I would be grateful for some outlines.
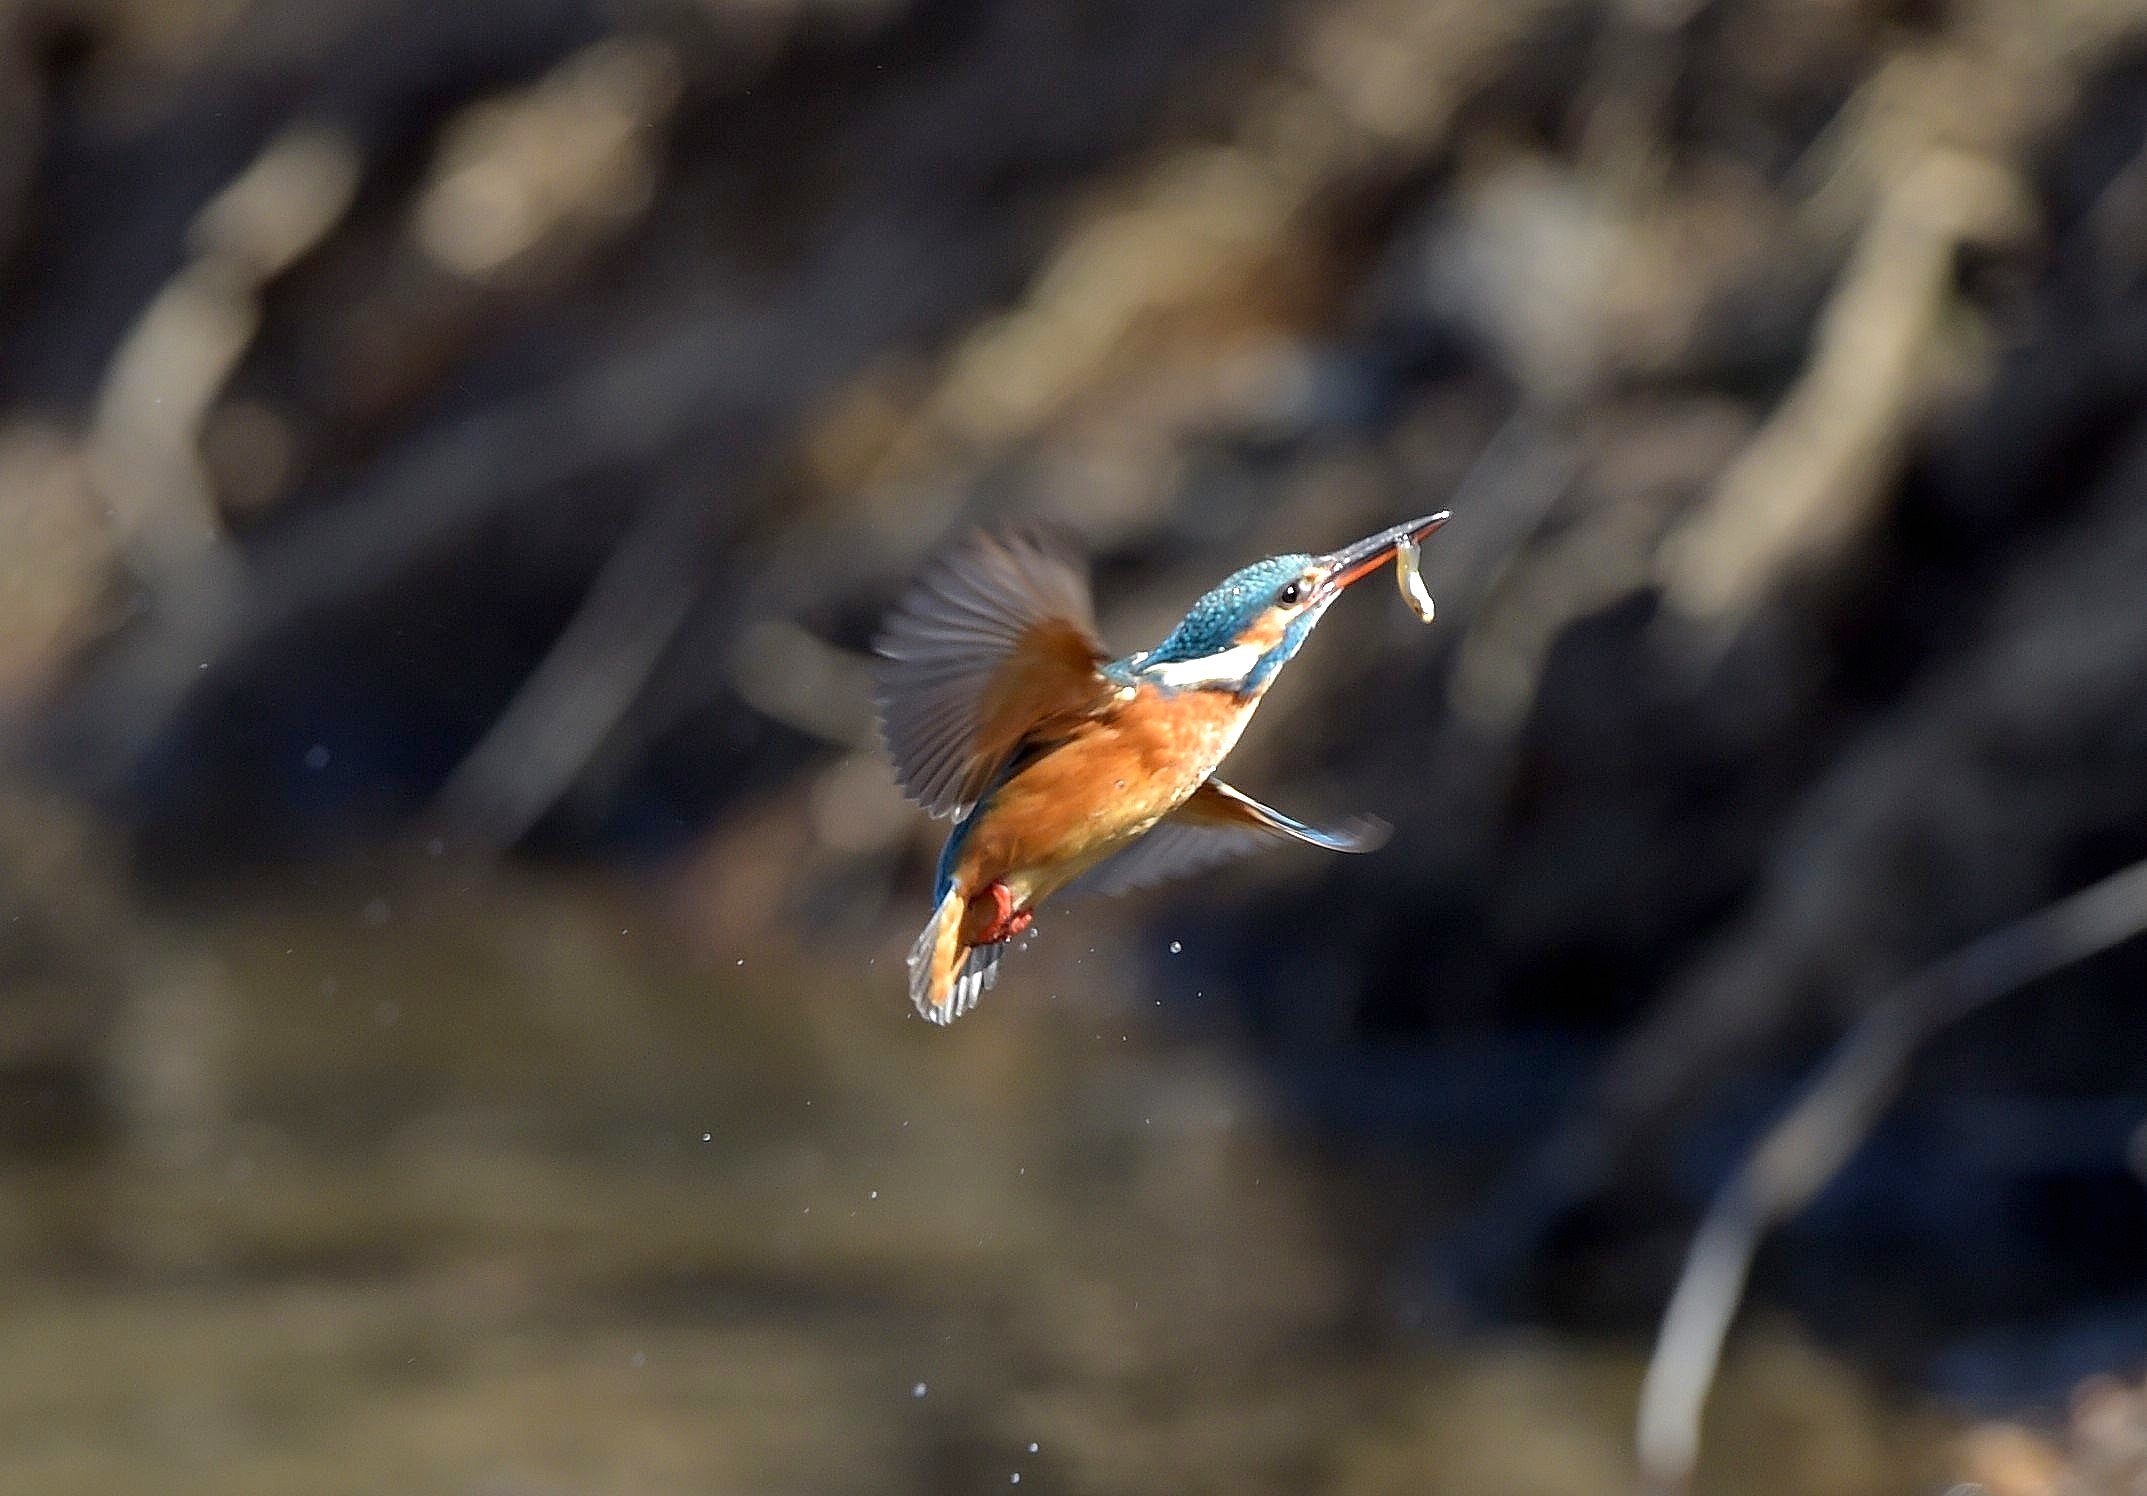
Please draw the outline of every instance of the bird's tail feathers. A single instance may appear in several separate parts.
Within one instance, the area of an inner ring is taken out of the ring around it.
[[[950,886],[912,947],[907,960],[911,998],[918,1013],[933,1023],[945,1025],[962,1010],[956,1006],[957,989],[965,964],[965,950],[959,938],[966,901],[958,889]]]

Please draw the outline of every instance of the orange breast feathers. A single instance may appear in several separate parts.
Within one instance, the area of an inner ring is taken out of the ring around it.
[[[1046,751],[993,792],[965,841],[954,871],[955,884],[968,896],[998,880],[1006,881],[1025,905],[1035,902],[1135,838],[1186,800],[1227,755],[1257,704],[1225,691],[1166,692],[1145,686],[1115,709],[1078,723],[1064,742]]]

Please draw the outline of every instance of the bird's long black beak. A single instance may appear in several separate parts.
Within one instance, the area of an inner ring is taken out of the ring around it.
[[[1443,511],[1377,533],[1318,559],[1318,564],[1328,572],[1319,589],[1324,593],[1336,593],[1375,570],[1387,561],[1403,542],[1419,543],[1447,522],[1451,514]]]

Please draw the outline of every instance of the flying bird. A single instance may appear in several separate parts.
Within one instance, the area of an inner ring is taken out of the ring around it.
[[[908,956],[910,996],[920,1015],[941,1025],[968,1011],[993,983],[1007,945],[1030,928],[1038,903],[1065,888],[1117,893],[1192,873],[1273,844],[1300,842],[1343,853],[1369,851],[1385,839],[1377,822],[1322,829],[1273,810],[1214,777],[1276,677],[1344,589],[1431,534],[1449,518],[1443,512],[1388,529],[1326,555],[1282,554],[1244,567],[1200,598],[1160,645],[1114,658],[1096,636],[1085,566],[1062,542],[1041,533],[981,534],[925,574],[890,616],[875,644],[881,728],[900,786],[930,814],[955,820],[939,859],[932,915]]]

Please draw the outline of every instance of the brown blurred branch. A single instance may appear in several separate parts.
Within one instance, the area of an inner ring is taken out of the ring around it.
[[[781,429],[788,413],[838,369],[910,330],[938,309],[925,296],[901,294],[930,250],[909,237],[877,241],[862,235],[799,270],[792,295],[755,309],[725,297],[636,337],[616,354],[517,400],[498,403],[421,438],[342,500],[303,512],[253,549],[244,585],[203,567],[158,593],[158,624],[119,642],[71,706],[71,736],[110,761],[89,763],[91,772],[114,776],[170,724],[190,697],[204,663],[232,658],[307,619],[389,586],[419,563],[453,548],[504,512],[613,469],[647,464],[696,433]],[[785,331],[808,300],[839,315],[843,334],[803,347]]]
[[[1882,515],[1889,484],[1940,372],[1932,356],[1949,314],[1956,314],[1955,262],[1963,245],[2017,243],[2035,227],[2034,208],[2018,176],[1996,162],[1955,152],[1932,151],[1883,194],[1816,328],[1813,358],[1797,383],[1707,501],[1677,525],[1655,562],[1670,614],[1711,625],[1726,639],[1776,587],[1781,577],[1805,562],[1833,557],[1867,532]]]
[[[193,257],[146,305],[107,368],[88,436],[92,471],[136,573],[163,588],[184,586],[197,568],[222,568],[223,522],[199,453],[202,425],[258,333],[264,288],[333,231],[353,202],[364,167],[357,146],[345,133],[324,124],[303,121],[283,131],[199,213],[188,235]]]
[[[1772,1126],[1713,1200],[1689,1250],[1683,1273],[1665,1313],[1641,1395],[1636,1435],[1642,1491],[1667,1496],[1688,1491],[1697,1457],[1701,1415],[1759,1243],[1765,1232],[1801,1211],[1848,1161],[1899,1089],[1910,1060],[1934,1034],[2018,989],[2147,931],[2147,861],[2141,861],[1988,935],[1925,970],[1879,1004],[1840,1042],[1797,1102]]]

